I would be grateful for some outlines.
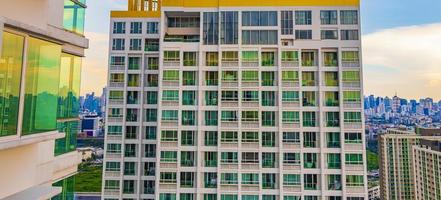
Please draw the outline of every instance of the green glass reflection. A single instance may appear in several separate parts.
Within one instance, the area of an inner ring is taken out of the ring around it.
[[[2,41],[3,39],[0,61],[0,136],[17,135],[17,126],[19,107],[20,82],[21,78],[24,43],[24,37],[6,32],[3,32]]]
[[[58,87],[60,68],[61,46],[56,44],[34,38],[29,38],[28,43],[28,51],[25,87],[25,100],[23,120],[22,130],[22,134],[26,135],[56,130],[57,108],[57,104],[59,85]]]
[[[65,133],[65,137],[63,138],[57,139],[55,142],[55,156],[70,152],[75,151],[77,146],[77,134],[79,131],[79,122],[77,121],[69,121],[67,122],[60,122],[56,125],[59,127],[57,127],[59,132]]]
[[[81,58],[77,56],[72,55],[63,53],[61,56],[60,75],[60,80],[58,100],[58,119],[74,118],[78,116],[79,112],[79,95],[80,89],[81,67]]]
[[[77,4],[70,0],[64,0],[64,12],[63,23],[63,27],[68,30],[82,35],[84,32],[85,11],[85,0],[79,2],[84,4],[83,5]]]
[[[75,194],[74,196],[75,186],[75,177],[73,176],[66,178],[57,182],[53,184],[53,186],[62,188],[62,192],[59,194],[51,198],[51,200],[74,200]]]

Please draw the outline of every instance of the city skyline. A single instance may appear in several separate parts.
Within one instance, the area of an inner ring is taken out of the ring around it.
[[[425,96],[441,99],[441,94],[437,90],[441,85],[441,73],[436,73],[441,64],[436,58],[441,54],[441,46],[435,44],[441,43],[441,15],[436,13],[441,7],[441,2],[430,0],[424,0],[416,2],[408,0],[403,1],[393,0],[385,2],[378,0],[362,1],[361,10],[364,74],[365,95],[372,94],[383,96],[390,96],[396,92],[403,98],[412,98],[416,99]],[[101,96],[101,89],[106,85],[107,63],[108,58],[106,54],[108,50],[109,10],[123,10],[127,8],[127,2],[123,0],[110,1],[105,4],[96,0],[90,0],[88,4],[87,20],[85,34],[90,40],[90,48],[87,52],[84,61],[83,76],[81,94],[93,92]],[[406,15],[414,9],[424,9],[425,13],[414,13],[414,15]],[[432,51],[426,52],[426,48]],[[416,55],[412,57],[407,55]]]

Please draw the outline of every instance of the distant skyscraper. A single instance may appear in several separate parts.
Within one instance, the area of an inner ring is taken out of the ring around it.
[[[108,94],[103,181],[103,199],[209,200],[319,200],[361,200],[367,198],[366,160],[363,115],[361,50],[358,0],[280,0],[275,1],[245,0],[129,0],[128,11],[111,11]]]
[[[397,113],[401,111],[400,110],[401,104],[400,99],[399,97],[395,95],[392,99],[392,106],[391,104],[392,111],[393,113]]]

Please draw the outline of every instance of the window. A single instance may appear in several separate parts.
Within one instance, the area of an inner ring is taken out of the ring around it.
[[[158,93],[155,91],[147,91],[146,94],[145,103],[151,105],[156,105],[158,100]]]
[[[259,200],[259,196],[257,195],[242,195],[242,198],[240,199],[245,200]]]
[[[327,147],[330,148],[340,148],[340,133],[338,132],[328,132],[327,135]]]
[[[150,140],[156,140],[156,134],[157,128],[153,126],[146,126],[145,129],[145,139]]]
[[[277,81],[275,76],[275,72],[271,71],[263,71],[261,77],[262,75],[262,86],[275,86],[277,85]]]
[[[107,153],[112,153],[117,154],[121,153],[121,144],[114,144],[111,143],[107,144]]]
[[[110,61],[110,65],[113,66],[124,67],[125,65],[125,57],[123,56],[111,56]]]
[[[302,198],[299,196],[283,196],[283,200],[299,200]]]
[[[312,30],[296,30],[295,33],[295,38],[298,40],[311,40],[312,38]]]
[[[257,152],[242,152],[242,164],[246,163],[253,164],[258,164],[259,162],[259,153]]]
[[[318,188],[318,175],[316,174],[304,174],[304,189],[307,190],[317,190]]]
[[[275,30],[242,30],[242,44],[245,45],[274,45],[278,44],[278,32]]]
[[[362,121],[361,116],[362,118],[361,113],[362,112],[344,112],[344,122],[347,123],[361,123]]]
[[[242,71],[242,81],[245,82],[254,82],[259,80],[259,76],[258,71]]]
[[[284,174],[283,177],[283,185],[286,186],[300,186],[301,184],[300,175],[298,174]]]
[[[181,161],[181,163],[180,161],[181,166],[186,167],[191,167],[195,165],[195,152],[191,151],[181,151],[181,158],[180,156]],[[183,145],[184,146],[188,146],[187,144]],[[191,132],[190,130],[189,132]],[[182,182],[181,183],[182,185]]]
[[[113,25],[113,34],[125,34],[126,26],[125,28],[126,24],[125,22],[114,22]]]
[[[147,29],[146,33],[149,34],[158,34],[158,24],[160,23],[156,22],[147,22]]]
[[[117,180],[105,180],[105,184],[104,189],[107,190],[119,190],[119,186],[120,188],[119,183],[121,183]]]
[[[156,52],[154,51],[159,51],[159,40],[157,39],[145,39],[145,51],[147,52],[151,51]]]
[[[242,176],[242,184],[251,185],[258,185],[259,183],[259,174],[247,173],[243,173]]]
[[[233,82],[237,82],[238,80],[237,71],[222,71],[222,81]]]
[[[135,163],[133,162],[124,162],[124,175],[135,175]]]
[[[262,155],[262,167],[265,168],[274,168],[275,166],[276,157],[275,159],[275,153],[269,153],[263,152]]]
[[[316,56],[316,52],[314,51],[306,51],[301,53],[302,61],[302,66],[317,66],[317,64],[316,60],[317,60]]]
[[[164,130],[162,131],[161,132],[161,141],[166,142],[174,142],[178,141],[178,138],[177,131],[169,130]]]
[[[139,57],[129,57],[128,60],[128,69],[131,70],[139,70],[141,63],[141,58]]]
[[[262,195],[262,200],[276,200],[276,195]]]
[[[229,102],[234,102],[238,101],[238,92],[236,91],[222,91],[222,101]]]
[[[342,51],[342,62],[359,62],[359,52],[357,51]]]
[[[298,51],[282,51],[282,62],[298,62],[299,58],[298,59],[299,54],[298,56]]]
[[[292,164],[299,165],[301,162],[300,157],[300,153],[284,153],[283,156],[283,163],[286,164]]]
[[[335,10],[325,10],[320,12],[321,24],[324,25],[336,25],[337,23],[337,11]]]
[[[167,17],[168,27],[175,28],[199,28],[200,26],[199,21],[200,21],[199,17],[191,16],[179,16],[175,17]]]
[[[227,194],[221,194],[221,200],[237,200],[238,199],[237,195]]]
[[[277,146],[274,144],[276,144],[275,137],[275,132],[262,132],[262,146],[265,147],[273,147]]]
[[[177,152],[175,151],[161,151],[161,162],[176,163],[177,161]],[[162,176],[162,173],[161,174]]]
[[[217,106],[218,104],[218,91],[205,91],[205,105],[210,106]]]
[[[164,62],[179,62],[180,60],[180,52],[178,51],[164,51]]]
[[[303,106],[308,107],[306,106],[311,107],[317,106],[316,93],[315,91],[304,91],[303,93],[302,91],[303,102]]]
[[[183,71],[183,85],[186,86],[196,85],[196,71]]]
[[[311,25],[312,23],[312,11],[295,11],[295,21],[296,25]]]
[[[242,101],[245,102],[258,102],[259,100],[259,91],[243,91],[242,94]]]
[[[139,78],[139,74],[128,74],[127,77],[128,77],[127,84],[128,87],[139,87],[140,82]]]
[[[300,142],[300,136],[299,132],[283,132],[283,137],[282,142],[285,143],[299,144]]]
[[[258,111],[242,111],[242,121],[245,122],[258,122]]]
[[[287,82],[297,82],[299,81],[298,72],[296,71],[282,71],[282,81]]]
[[[226,51],[222,52],[222,62],[238,62],[238,52],[236,51]]]
[[[127,157],[136,157],[136,144],[125,144],[125,149],[124,156]]]
[[[157,109],[146,109],[145,112],[146,113],[145,116],[146,116],[145,118],[145,122],[156,122],[157,120]]]
[[[221,44],[237,44],[238,42],[238,12],[228,11],[229,12],[225,11],[221,13],[221,31],[220,36]]]
[[[275,52],[262,52],[261,54],[262,61],[261,65],[264,66],[275,66]]]
[[[339,127],[339,112],[325,112],[325,119],[326,121],[325,126],[328,127]]]
[[[340,169],[341,167],[341,158],[340,154],[336,153],[330,153],[328,154],[327,155],[327,168],[330,169]]]
[[[259,142],[259,136],[258,132],[242,132],[242,143],[254,143]]]
[[[192,126],[196,125],[196,112],[194,111],[184,111],[186,110],[182,111],[182,117],[181,124],[185,126]]]
[[[343,91],[343,100],[344,102],[353,103],[360,103],[361,101],[361,96],[360,91]]]
[[[346,175],[346,186],[351,187],[360,187],[364,186],[364,182],[363,177],[362,175]]]
[[[130,25],[130,33],[133,34],[141,34],[142,32],[142,22],[131,22]]]
[[[275,189],[276,185],[276,174],[271,174],[266,173],[262,174],[262,188],[265,189]]]
[[[218,137],[217,134],[219,134],[215,131],[205,131],[205,146],[217,146]]]
[[[20,87],[22,68],[24,44],[24,37],[3,31],[3,38],[2,50],[0,56],[0,73],[0,83],[1,87],[0,89],[1,99],[0,108],[1,112],[0,119],[0,137],[4,136],[15,135],[17,134],[18,117],[19,109]],[[52,101],[52,103],[56,103],[56,101]],[[44,105],[39,105],[43,108]],[[55,123],[55,121],[54,115],[53,120]],[[50,68],[56,67],[54,65]]]
[[[324,59],[324,66],[327,67],[337,67],[338,65],[338,53],[336,52],[325,52],[323,53]],[[335,75],[335,77],[338,77],[338,75]],[[337,80],[339,79],[337,78],[336,78]]]
[[[221,184],[228,185],[234,185],[238,183],[237,178],[237,174],[235,173],[221,173]]]
[[[350,165],[363,165],[363,158],[362,154],[345,154],[345,164]]]
[[[206,52],[206,66],[218,66],[218,52]]]
[[[176,180],[176,172],[161,172],[160,175],[160,183],[174,183],[178,182]]]
[[[222,152],[221,155],[221,162],[224,163],[238,163],[238,157],[237,152]]]
[[[292,35],[293,33],[293,12],[291,11],[281,11],[281,34],[284,35]]]
[[[116,50],[114,51],[118,50],[121,51],[125,50],[125,41],[124,39],[116,38],[118,39],[113,39],[112,42],[112,50]]]
[[[305,153],[303,154],[304,162],[304,168],[317,168],[319,167],[317,161],[317,154],[315,153]]]
[[[325,106],[333,107],[338,106],[339,106],[339,94],[338,92],[334,92],[330,91],[332,92],[325,92]]]
[[[359,31],[357,30],[341,30],[341,40],[359,40]]]
[[[64,4],[63,23],[63,28],[81,35],[83,35],[84,31],[85,11],[86,7],[85,2],[84,0],[77,1],[77,2],[69,0],[64,0]]]
[[[222,111],[221,114],[221,121],[224,122],[237,122],[238,120],[237,115],[237,111]]]
[[[205,125],[208,126],[217,126],[218,124],[218,111],[205,111]]]
[[[275,106],[276,104],[276,95],[274,91],[262,91],[262,106]]]
[[[160,193],[159,198],[160,196],[160,200],[176,200],[176,194],[172,193]]]
[[[360,133],[345,133],[345,143],[348,144],[361,144],[362,142],[362,134]]]
[[[226,143],[237,143],[238,141],[238,134],[237,132],[229,131],[224,131],[222,132],[221,133],[221,142]]]
[[[166,81],[179,81],[179,71],[177,70],[164,70],[163,73],[163,80]]]
[[[179,101],[179,91],[177,90],[165,90],[163,91],[162,100],[165,101]]]
[[[358,24],[358,11],[356,10],[344,10],[340,11],[340,23],[343,25],[354,25]]]
[[[204,175],[204,184],[205,188],[216,188],[217,186],[217,173],[207,172],[205,172]]]
[[[243,51],[242,54],[242,62],[258,62],[258,52],[256,51]]]
[[[197,52],[184,52],[183,55],[183,60],[184,58],[183,65],[186,66],[196,66],[198,62],[197,61]]]
[[[203,200],[217,200],[217,194],[204,194],[204,196]],[[237,196],[236,199],[233,200],[237,200]]]
[[[321,39],[324,40],[338,40],[338,30],[321,30]]]
[[[194,200],[194,194],[188,193],[181,193],[180,196],[180,198],[178,199],[183,200]],[[193,185],[193,182],[188,180],[186,180],[189,184]],[[181,181],[181,188],[182,186],[182,179]]]
[[[205,74],[205,84],[208,86],[217,86],[218,84],[218,72],[216,71],[206,71]]]
[[[105,171],[119,172],[120,170],[120,162],[106,162],[106,169]]]
[[[109,91],[109,100],[121,100],[124,98],[123,94],[125,93],[122,91]]]
[[[282,114],[282,122],[285,123],[299,123],[300,121],[299,112],[295,111],[283,111]]]
[[[218,43],[218,37],[219,32],[218,28],[219,24],[219,19],[218,12],[204,12],[203,15],[203,44],[206,45],[217,45]]]
[[[328,176],[327,174],[328,185],[327,189],[330,190],[340,190],[342,189],[341,176],[342,175],[333,174],[329,174]]]
[[[110,135],[122,135],[122,126],[108,126],[107,130],[107,134]]]
[[[141,39],[130,39],[130,50],[133,51],[140,51],[141,49]]]
[[[273,111],[262,111],[262,126],[275,126],[276,122],[275,112]]]
[[[159,58],[155,57],[149,57],[147,63],[146,61],[147,67],[147,69],[150,70],[158,70],[159,62]]]
[[[27,43],[27,65],[24,89],[24,104],[22,131],[22,135],[27,135],[56,130],[57,128],[57,116],[59,88],[59,84],[52,84],[60,82],[59,78],[68,78],[60,75],[60,71],[63,72],[63,68],[72,67],[65,64],[61,69],[61,58],[68,58],[66,54],[62,54],[60,45],[29,37]],[[11,124],[7,121],[2,121],[1,128],[9,129],[5,135],[15,135],[16,127],[9,127],[17,122],[17,117],[18,113],[8,113],[18,110],[18,102],[20,87],[10,85],[14,83],[20,86],[21,74],[22,56],[19,50],[23,50],[22,45],[24,41],[21,37],[11,34],[5,33],[3,39],[7,39],[3,45],[15,45],[6,47],[2,52],[2,58],[7,56],[8,65],[3,59],[0,65],[1,66],[0,73],[2,74],[0,91],[6,93],[2,93],[2,100],[0,107],[3,108],[0,119],[5,120],[12,119]],[[3,98],[5,94],[12,95],[7,97],[9,101],[5,102]],[[11,116],[5,116],[5,114],[11,114]],[[11,103],[11,105],[3,104],[5,103]],[[10,52],[5,52],[5,50],[10,50]]]
[[[177,121],[178,119],[178,111],[176,110],[163,110],[162,113],[162,120],[165,121]]]
[[[196,91],[183,91],[182,94],[182,105],[196,105]]]
[[[283,91],[282,94],[282,102],[299,102],[299,92],[295,91]]]
[[[243,11],[242,14],[242,26],[277,26],[277,12],[275,11]]]
[[[342,81],[345,82],[359,82],[360,80],[360,75],[359,71],[343,71],[342,76]]]

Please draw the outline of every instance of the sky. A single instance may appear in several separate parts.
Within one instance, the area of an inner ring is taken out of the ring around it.
[[[424,97],[430,97],[441,100],[441,0],[361,0],[361,6],[363,61],[364,91],[366,95],[371,94],[382,96],[393,96],[396,92],[399,97],[418,99]],[[127,0],[87,0],[88,8],[86,14],[86,37],[90,39],[90,47],[86,52],[86,56],[84,60],[82,78],[82,94],[94,92],[100,96],[102,92],[102,88],[106,85],[107,73],[109,18],[109,10],[125,10],[127,6]]]

